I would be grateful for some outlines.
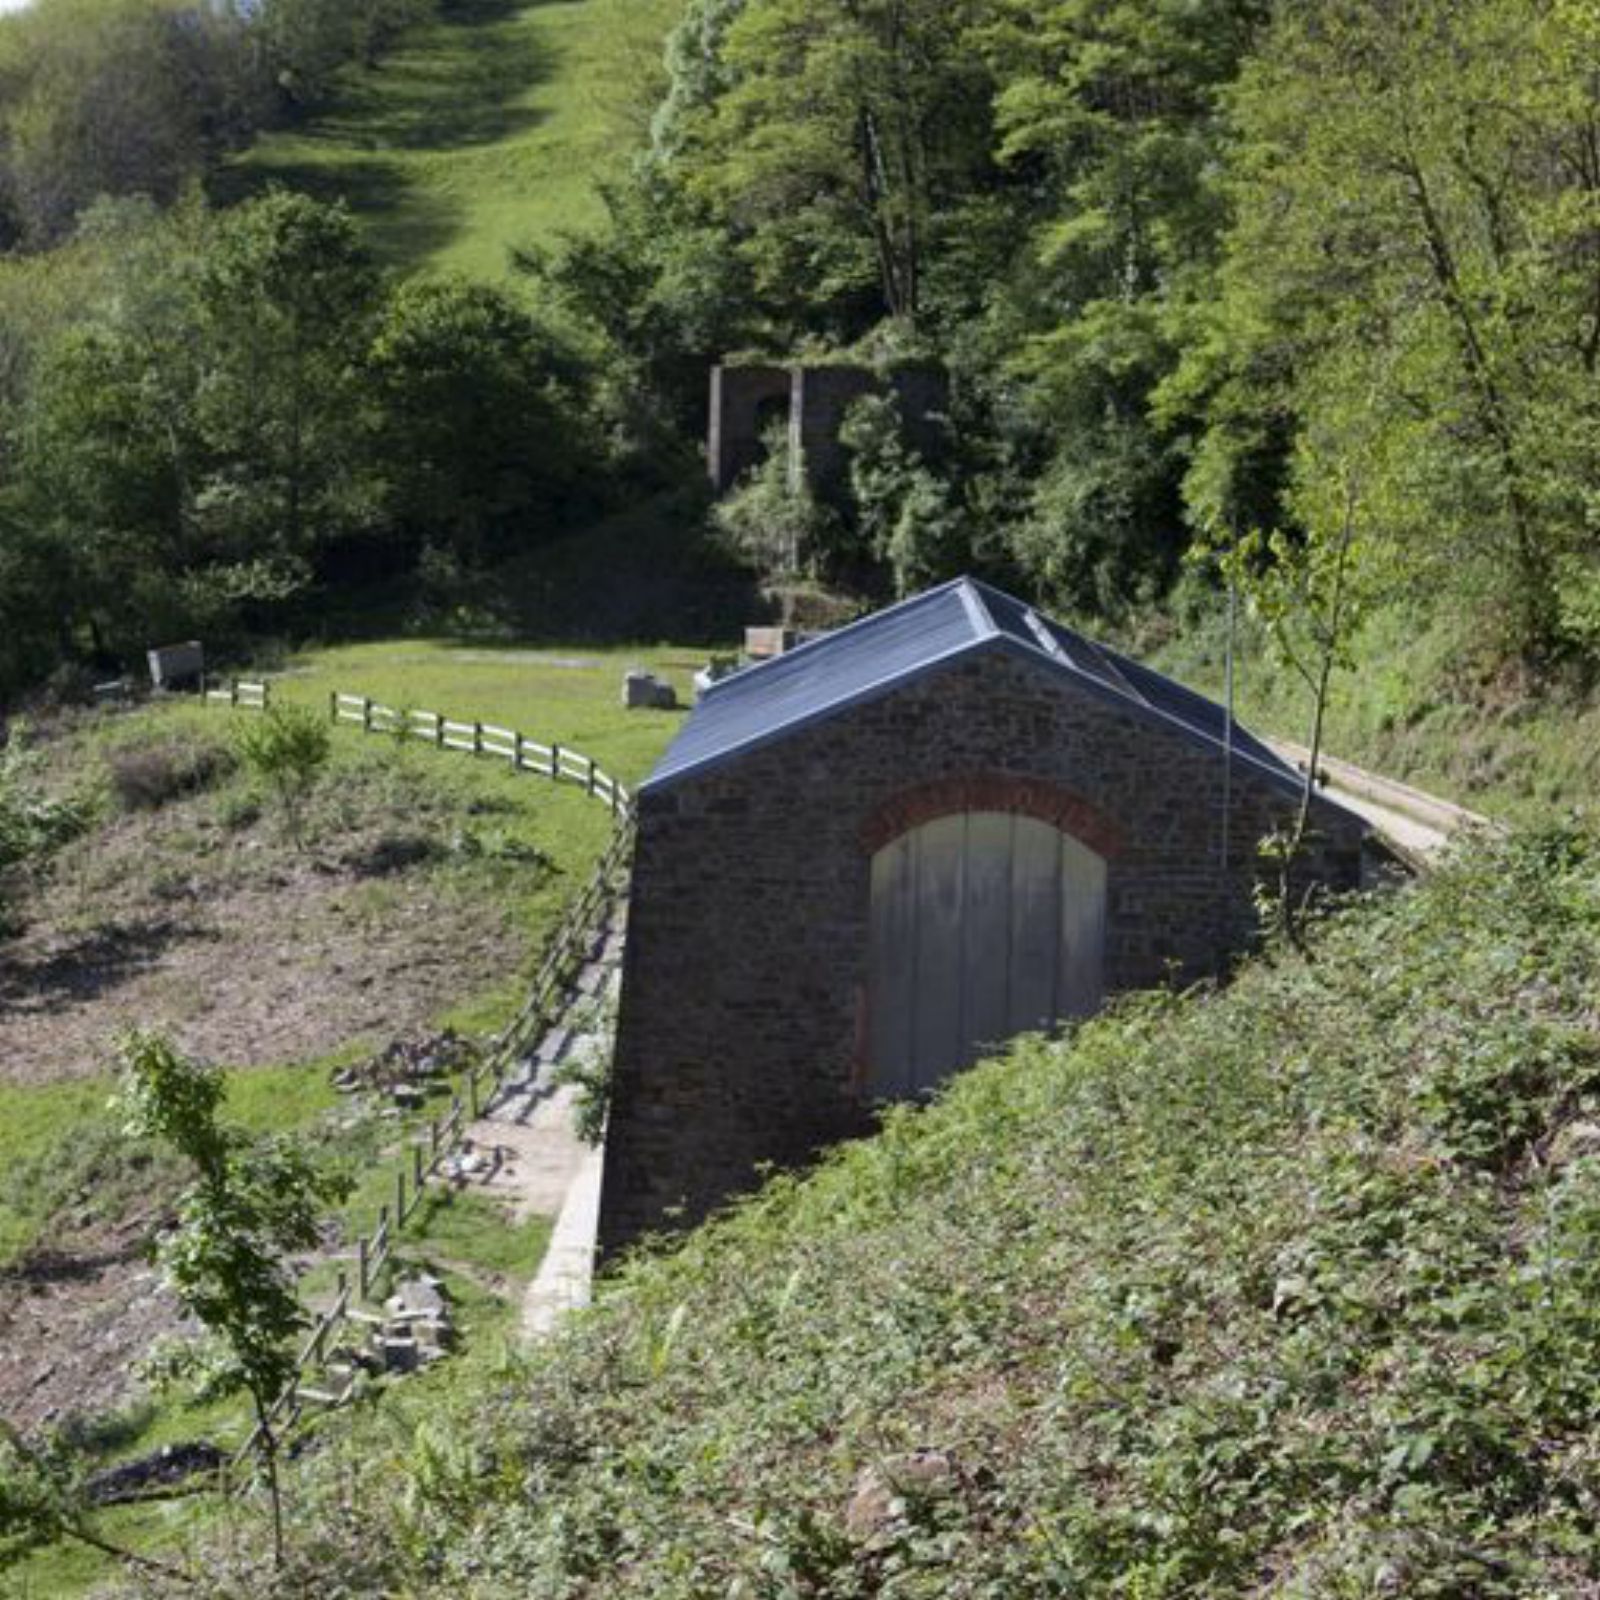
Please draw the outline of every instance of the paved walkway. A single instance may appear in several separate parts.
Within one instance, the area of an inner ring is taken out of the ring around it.
[[[1370,823],[1379,835],[1405,858],[1423,866],[1441,854],[1458,835],[1475,830],[1495,831],[1497,825],[1486,817],[1401,782],[1372,773],[1324,752],[1317,763],[1325,779],[1321,791]],[[1303,772],[1310,753],[1304,746],[1281,740],[1266,741],[1280,757]]]
[[[548,1333],[564,1310],[589,1303],[604,1149],[587,1144],[577,1133],[578,1087],[558,1082],[563,1068],[587,1060],[598,1061],[611,1049],[625,930],[626,908],[615,905],[592,958],[581,971],[566,1008],[516,1074],[508,1078],[467,1133],[476,1151],[498,1151],[496,1169],[480,1190],[506,1200],[516,1221],[543,1217],[554,1218],[553,1233],[542,1264],[525,1297],[522,1318],[523,1333],[533,1339]]]

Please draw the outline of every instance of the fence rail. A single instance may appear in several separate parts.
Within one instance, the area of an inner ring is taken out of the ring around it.
[[[367,1299],[407,1220],[415,1213],[426,1189],[465,1142],[466,1131],[556,1017],[574,979],[602,937],[610,905],[624,893],[634,837],[634,810],[630,792],[588,757],[556,744],[543,744],[497,725],[449,719],[436,712],[394,709],[366,697],[335,692],[329,698],[331,720],[397,738],[417,738],[441,748],[506,760],[519,770],[554,781],[575,783],[608,807],[616,820],[611,839],[581,891],[570,901],[543,950],[525,1002],[479,1060],[467,1069],[452,1095],[448,1111],[420,1130],[395,1173],[392,1201],[381,1203],[374,1227],[355,1241],[355,1283],[341,1270],[333,1304],[317,1316],[297,1358],[295,1376],[265,1418],[273,1430],[296,1426],[308,1400],[339,1403],[349,1398],[356,1380],[353,1373],[335,1395],[306,1388],[306,1373],[324,1365],[335,1334],[355,1313],[356,1302]],[[270,703],[269,684],[237,680],[208,692],[208,699],[242,709],[266,710]],[[231,1460],[234,1471],[246,1465],[261,1446],[263,1430],[259,1423]]]
[[[391,707],[366,696],[334,691],[329,694],[329,714],[333,722],[360,726],[365,732],[383,734],[399,739],[415,739],[441,748],[509,762],[513,769],[581,786],[617,814],[631,806],[631,796],[621,782],[605,772],[593,759],[554,742],[546,744],[511,729],[488,723],[453,719],[434,711]]]
[[[270,706],[271,688],[269,682],[234,679],[226,680],[217,686],[205,689],[205,698],[212,702],[222,702],[241,709],[266,710]]]

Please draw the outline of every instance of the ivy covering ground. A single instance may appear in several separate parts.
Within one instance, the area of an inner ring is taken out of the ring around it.
[[[804,1180],[785,1179],[672,1254],[635,1263],[597,1312],[536,1363],[424,1415],[396,1408],[357,1424],[362,1469],[332,1453],[307,1468],[294,1570],[277,1580],[235,1553],[211,1565],[219,1593],[558,1596],[952,1597],[1253,1595],[1566,1596],[1595,1593],[1600,1559],[1600,845],[1575,834],[1547,834],[1478,849],[1422,887],[1350,908],[1322,928],[1313,961],[1268,953],[1226,991],[1137,999],[1061,1043],[1030,1041],[964,1077],[931,1110],[905,1112]]]

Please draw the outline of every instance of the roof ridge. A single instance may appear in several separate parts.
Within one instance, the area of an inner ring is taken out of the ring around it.
[[[969,617],[979,638],[994,636],[1002,632],[977,581],[966,575],[954,581]]]
[[[1068,654],[1033,606],[1025,607],[1024,619],[1030,631],[1043,649],[1054,658],[1070,662]]]
[[[814,637],[779,654],[751,664],[719,681],[714,688],[744,685],[755,675],[794,660],[892,615],[929,601],[970,581],[965,578],[957,578],[907,597],[879,610],[870,611],[837,628],[823,630]]]

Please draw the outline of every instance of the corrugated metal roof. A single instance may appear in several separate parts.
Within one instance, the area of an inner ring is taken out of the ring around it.
[[[1167,678],[1039,614],[1024,603],[974,579],[962,578],[914,597],[717,683],[705,693],[644,787],[658,789],[889,690],[960,655],[992,647],[1021,652],[1052,667],[1095,694],[1220,749],[1228,735],[1225,709]],[[1279,781],[1298,784],[1297,774],[1235,723],[1231,742],[1238,758]]]

